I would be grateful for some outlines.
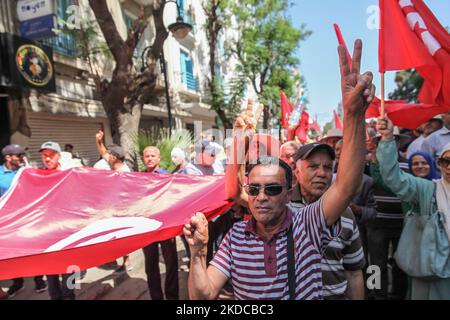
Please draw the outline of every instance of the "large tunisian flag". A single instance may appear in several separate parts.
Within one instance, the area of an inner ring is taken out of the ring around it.
[[[210,219],[224,212],[230,207],[231,203],[225,199],[224,176],[163,175],[143,173],[123,173],[83,168],[75,168],[70,170],[52,172],[36,169],[24,169],[18,173],[11,188],[0,200],[0,279],[9,279],[26,276],[66,273],[75,267],[82,270],[103,264],[143,247],[153,242],[168,239],[181,234],[183,226],[195,212],[201,211]]]
[[[440,105],[450,111],[450,36],[435,17],[422,0],[380,0],[379,60],[379,72],[415,68],[425,81],[418,98],[424,104]]]
[[[427,63],[436,65],[416,36],[413,30],[409,29],[408,24],[410,20],[418,19],[416,14],[410,15],[409,19],[405,16],[400,8],[400,5],[404,6],[408,3],[407,10],[411,10],[411,2],[407,0],[400,3],[396,0],[380,0],[381,16],[381,24],[379,44],[379,58],[380,72],[403,69],[417,68],[419,72],[419,66]],[[393,123],[398,126],[404,128],[415,129],[436,115],[445,112],[450,109],[450,106],[440,105],[434,102],[419,104],[410,104],[402,100],[385,100],[385,112]],[[413,1],[425,14],[432,22],[432,29],[436,29],[437,33],[441,34],[442,27],[422,1]],[[366,112],[366,118],[380,117],[381,100],[376,96]],[[344,45],[350,65],[352,61],[338,24],[333,24],[339,44]],[[448,73],[449,63],[445,58],[440,58],[445,66],[444,73]],[[417,47],[421,53],[417,57],[413,50]],[[448,48],[450,39],[448,39],[446,43]],[[433,99],[425,99],[422,101],[430,101]],[[421,93],[426,89],[425,84]],[[439,56],[444,57],[440,52]],[[445,34],[440,36],[445,38]],[[395,25],[398,25],[398,31]],[[437,77],[441,79],[438,73]],[[428,68],[424,67],[424,71]],[[449,75],[446,79],[450,79]]]

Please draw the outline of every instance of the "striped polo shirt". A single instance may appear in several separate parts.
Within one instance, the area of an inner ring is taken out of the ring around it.
[[[326,300],[342,300],[347,299],[346,293],[348,284],[345,271],[353,271],[362,270],[366,263],[358,226],[354,215],[351,209],[347,208],[342,214],[340,218],[341,230],[337,236],[332,239],[326,248],[322,253],[322,260],[323,298]],[[293,201],[287,205],[291,208],[295,208],[299,209],[308,205],[301,196],[297,185],[294,192]]]
[[[404,211],[402,205],[402,201],[385,185],[379,169],[379,164],[370,163],[370,171],[371,175],[374,180],[374,196],[377,206],[377,212],[376,219],[370,222],[370,226],[374,227],[403,228]],[[408,163],[405,162],[399,157],[399,168],[405,172],[410,173],[409,170]]]
[[[339,232],[340,222],[328,229],[323,213],[321,200],[306,207],[296,210],[287,209],[286,219],[276,234],[268,241],[262,240],[256,233],[256,223],[253,218],[248,221],[236,223],[223,240],[217,253],[210,263],[232,280],[235,297],[240,300],[265,299],[273,300],[278,299],[289,300],[289,293],[287,263],[287,231],[292,224],[295,250],[296,294],[296,300],[309,300],[322,299],[321,253],[331,240],[334,233]]]

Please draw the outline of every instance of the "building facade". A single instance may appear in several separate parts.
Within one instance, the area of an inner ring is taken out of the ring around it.
[[[54,36],[38,42],[52,48],[55,77],[55,92],[50,93],[35,89],[27,90],[23,95],[21,88],[0,88],[1,115],[0,147],[10,143],[19,143],[28,148],[30,160],[37,165],[40,160],[38,151],[41,144],[49,140],[58,142],[63,148],[65,144],[74,144],[74,150],[90,166],[99,158],[95,143],[95,134],[100,129],[106,131],[106,144],[111,143],[109,122],[100,103],[96,98],[95,85],[91,77],[89,66],[78,57],[76,41],[70,34],[58,33]],[[171,102],[174,128],[194,131],[194,122],[200,122],[203,130],[216,127],[216,116],[204,99],[207,94],[206,77],[208,73],[208,47],[203,27],[205,16],[200,1],[192,0],[177,0],[181,16],[194,27],[187,37],[181,40],[175,39],[170,33],[164,45],[164,54],[166,58],[170,98]],[[167,128],[168,118],[164,79],[162,75],[158,77],[157,93],[152,103],[144,106],[140,127],[144,130],[153,130],[159,128]],[[108,5],[120,34],[125,38],[133,20],[137,19],[141,5],[149,6],[153,0],[108,0]],[[21,36],[19,25],[16,0],[5,0],[0,2],[0,33]],[[83,13],[88,7],[88,0],[47,0],[55,5],[57,17],[66,21]],[[154,30],[150,16],[149,25],[135,51],[136,66],[139,66],[143,50],[153,42]],[[178,14],[175,3],[167,3],[164,13],[164,18],[166,26],[175,21]],[[106,58],[102,66],[105,77],[113,70]],[[14,92],[19,92],[20,99],[14,98]]]

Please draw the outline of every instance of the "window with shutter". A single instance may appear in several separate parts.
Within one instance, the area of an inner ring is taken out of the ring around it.
[[[74,37],[68,33],[59,32],[56,36],[43,40],[42,43],[51,47],[58,53],[64,55],[71,57],[76,57],[77,55],[76,43]],[[69,17],[67,10],[70,6],[75,4],[74,0],[57,0],[57,17],[62,20],[67,21]]]

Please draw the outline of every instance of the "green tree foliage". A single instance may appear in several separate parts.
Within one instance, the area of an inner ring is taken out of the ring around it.
[[[398,100],[404,100],[410,103],[416,103],[419,94],[423,83],[423,79],[415,69],[409,69],[407,70],[403,70],[396,73],[395,81],[397,85],[397,87],[393,92],[389,94],[389,99]]]
[[[229,53],[238,59],[242,73],[252,85],[261,103],[265,105],[263,124],[264,128],[268,129],[269,119],[279,112],[279,90],[283,89],[288,96],[292,95],[294,84],[299,81],[299,76],[292,71],[300,64],[296,53],[301,41],[306,39],[311,33],[303,25],[299,28],[295,28],[287,15],[289,4],[287,0],[235,0],[230,2],[230,9],[237,29],[238,37],[228,42],[227,47]]]
[[[135,139],[135,144],[138,154],[142,155],[145,148],[149,146],[156,146],[160,151],[161,157],[160,155],[161,160],[159,165],[170,172],[174,170],[175,166],[171,159],[171,153],[174,147],[180,148],[186,152],[187,160],[189,160],[190,150],[193,140],[190,132],[186,131],[176,131],[169,135],[168,130],[160,129],[162,130],[146,131],[141,130]],[[140,172],[145,170],[144,164],[139,158],[138,164]]]
[[[333,124],[334,120],[331,121],[325,124],[323,130],[323,134],[327,134],[329,130],[331,130],[333,128]]]
[[[231,27],[230,4],[230,0],[208,0],[203,2],[202,6],[206,17],[206,21],[203,27],[205,31],[209,47],[209,74],[207,78],[207,82],[210,96],[206,98],[210,101],[212,110],[216,111],[219,119],[219,125],[221,125],[226,129],[231,129],[233,125],[233,121],[239,113],[243,96],[247,85],[247,80],[240,65],[235,66],[234,74],[230,80],[225,82],[221,70],[221,65],[226,62],[227,57],[222,49],[223,39],[225,37],[224,32],[226,29]]]

